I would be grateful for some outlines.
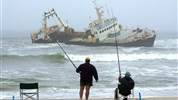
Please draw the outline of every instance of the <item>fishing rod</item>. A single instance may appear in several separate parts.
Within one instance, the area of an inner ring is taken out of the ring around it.
[[[117,54],[118,63],[119,73],[120,77],[121,76],[121,72],[120,63],[119,57],[118,46],[116,34],[116,31],[115,34],[115,41]],[[114,29],[115,31],[115,26]]]
[[[121,76],[121,70],[120,65],[119,56],[118,45],[117,41],[116,32],[115,33],[115,38],[116,48],[117,54],[118,64],[119,72],[119,76]],[[115,30],[115,25],[114,27],[114,32]]]
[[[75,68],[76,70],[77,68],[75,65],[69,57],[65,51],[60,44],[58,40],[57,41],[56,39],[57,43],[64,53],[70,61]]]
[[[119,58],[118,45],[116,32],[115,28],[115,24],[114,26],[114,30],[115,36],[115,43],[117,54],[118,63],[119,73],[120,78],[121,77],[121,73],[120,62]],[[112,15],[113,16],[113,12],[111,7]],[[113,17],[113,18],[114,18],[115,17]]]

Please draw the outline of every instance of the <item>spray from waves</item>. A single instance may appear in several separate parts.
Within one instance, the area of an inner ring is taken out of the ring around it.
[[[170,48],[168,49],[173,48],[177,48],[178,38],[174,38],[176,39],[166,39],[156,40],[154,44],[156,45],[153,47],[166,48]]]
[[[160,53],[154,54],[150,54],[143,53],[139,54],[122,54],[118,55],[120,56],[120,61],[130,61],[145,60],[152,60],[159,59],[174,60],[178,60],[178,54],[158,54]],[[79,55],[69,54],[69,58],[70,57],[72,61],[85,61],[83,60],[87,57],[89,57],[92,59],[90,60],[96,62],[99,61],[106,61],[108,62],[113,61],[117,61],[117,55],[115,54],[97,54],[83,55]],[[65,58],[67,59],[66,55]]]
[[[46,51],[54,48],[57,47],[57,44],[32,44],[34,45],[28,44],[28,45],[24,43],[20,43],[22,44],[10,44],[12,45],[6,44],[8,45],[4,44],[2,48],[3,48],[2,51],[3,55],[5,52],[5,54],[14,55],[12,54],[16,55],[25,54],[23,55],[27,54],[31,53],[31,54],[35,53],[33,54],[38,53],[40,54],[42,51]]]
[[[41,44],[42,45],[36,44],[37,45],[28,46],[25,48],[31,49],[42,48],[40,49],[49,48],[57,47],[57,46],[56,42],[55,44],[53,43],[51,44],[46,44],[48,45],[44,44],[43,45]]]

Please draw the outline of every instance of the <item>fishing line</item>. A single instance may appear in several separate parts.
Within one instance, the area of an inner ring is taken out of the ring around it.
[[[65,51],[60,44],[58,40],[57,41],[56,39],[57,43],[64,53],[70,61],[75,68],[76,70],[77,68],[70,58]]]

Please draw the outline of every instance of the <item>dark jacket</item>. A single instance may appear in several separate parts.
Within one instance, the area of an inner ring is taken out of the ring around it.
[[[94,66],[91,64],[87,62],[82,64],[76,69],[77,74],[78,73],[80,73],[80,82],[85,83],[91,83],[91,85],[93,81],[91,80],[93,80],[92,77],[93,75],[96,81],[97,79],[98,81],[98,74],[96,69],[95,66]]]
[[[119,93],[125,96],[129,96],[127,95],[131,94],[131,89],[133,89],[135,84],[134,80],[130,77],[126,77],[126,76],[122,78],[120,76],[119,79],[120,85],[118,85],[119,91]]]

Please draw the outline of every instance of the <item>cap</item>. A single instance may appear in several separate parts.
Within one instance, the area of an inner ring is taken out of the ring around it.
[[[131,76],[130,72],[127,71],[125,74],[125,76]]]
[[[88,57],[87,56],[85,60],[90,61],[90,58]]]

